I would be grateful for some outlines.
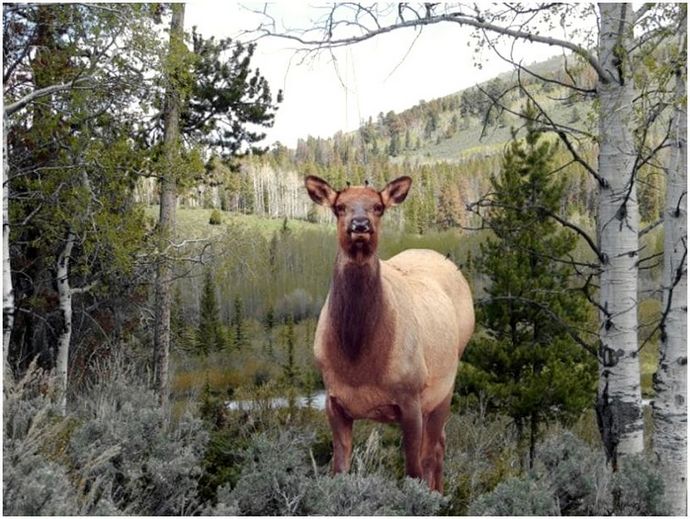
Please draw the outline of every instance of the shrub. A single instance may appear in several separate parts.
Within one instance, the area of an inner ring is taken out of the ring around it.
[[[518,478],[512,477],[498,485],[493,491],[483,495],[470,504],[469,515],[531,516],[536,515],[544,516],[553,515],[558,515],[559,509],[555,497],[550,489],[543,482],[528,477],[524,478]]]
[[[125,368],[126,360],[113,358],[100,367],[93,383],[74,401],[75,413],[66,417],[60,416],[44,392],[51,384],[47,377],[31,370],[24,379],[8,392],[5,401],[4,502],[5,512],[11,515],[164,515],[197,513],[200,507],[197,495],[197,480],[200,474],[200,458],[205,449],[207,435],[200,420],[184,416],[174,425],[168,424],[168,416],[159,406],[157,397],[131,368]]]
[[[236,501],[232,497],[232,493],[229,485],[222,485],[218,490],[217,504],[212,507],[208,507],[204,510],[203,515],[210,516],[236,516],[240,514],[240,510]]]
[[[558,500],[561,515],[598,515],[611,507],[611,495],[608,490],[609,472],[603,452],[594,449],[570,432],[561,434],[552,436],[538,446],[535,464],[535,470],[539,476],[548,480],[551,488]]]
[[[307,490],[304,502],[304,512],[313,515],[348,515],[352,516],[381,515],[435,515],[444,503],[443,497],[436,492],[430,492],[425,483],[406,477],[400,487],[394,480],[385,478],[382,474],[365,475],[353,474],[342,474],[335,477],[324,476],[316,478]]]
[[[445,492],[450,498],[448,506],[443,512],[452,515],[466,515],[468,505],[479,496],[492,490],[502,481],[517,474],[517,455],[508,418],[494,415],[485,415],[467,409],[463,414],[452,414],[446,427],[447,443],[444,468],[445,478]]]
[[[615,514],[620,515],[668,515],[669,511],[665,498],[663,481],[659,473],[652,463],[642,456],[626,457],[619,471],[614,474],[611,483],[611,490],[616,499],[616,507]]]
[[[70,484],[66,468],[56,461],[63,445],[62,437],[66,427],[66,421],[59,416],[57,409],[45,393],[45,389],[50,387],[51,381],[49,376],[32,364],[23,377],[12,386],[5,388],[4,409],[3,468],[3,514],[12,516],[27,515],[75,515],[80,513],[76,492]]]
[[[3,504],[4,514],[12,516],[66,516],[79,514],[78,502],[76,492],[70,484],[67,472],[64,467],[56,463],[48,461],[42,455],[27,455],[13,442],[7,442],[4,447],[3,458]]]
[[[292,317],[296,323],[309,317],[315,317],[319,315],[320,307],[308,292],[302,288],[298,288],[283,296],[277,303],[275,309],[275,317],[282,321]]]
[[[212,225],[220,225],[222,222],[222,216],[221,212],[217,209],[213,209],[213,210],[210,215],[209,220],[209,224]]]
[[[243,515],[295,515],[303,513],[303,501],[307,486],[307,478],[311,469],[307,460],[307,447],[311,440],[309,436],[288,430],[279,434],[278,438],[272,438],[267,434],[263,433],[256,436],[253,443],[245,453],[246,464],[241,473],[239,481],[227,498],[236,501]]]
[[[69,458],[77,473],[79,490],[95,493],[93,508],[84,512],[93,514],[101,499],[111,500],[120,514],[153,515],[187,515],[198,511],[200,504],[197,498],[197,481],[201,474],[200,461],[206,447],[208,436],[201,421],[184,414],[175,426],[169,424],[166,412],[160,408],[157,397],[132,371],[116,361],[102,369],[100,380],[77,401],[81,424],[72,434],[68,449]]]

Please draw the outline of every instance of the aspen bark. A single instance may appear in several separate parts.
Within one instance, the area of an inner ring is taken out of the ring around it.
[[[69,356],[72,331],[72,291],[69,281],[69,263],[76,235],[70,230],[67,234],[66,242],[57,260],[56,269],[56,278],[59,300],[59,306],[62,322],[57,343],[57,353],[55,373],[59,387],[58,406],[62,415],[66,415]]]
[[[668,167],[665,210],[664,215],[664,249],[663,292],[660,359],[658,369],[654,378],[655,397],[653,403],[654,426],[653,447],[664,482],[671,515],[685,516],[687,511],[687,282],[687,109],[685,69],[686,59],[682,59],[676,72],[675,99],[672,130],[672,149]],[[684,33],[680,39],[684,50],[687,41]]]
[[[606,75],[599,77],[597,88],[600,103],[599,120],[599,174],[602,178],[599,193],[597,228],[601,253],[599,358],[600,372],[597,402],[597,418],[608,459],[616,471],[620,458],[643,451],[643,428],[638,345],[637,293],[639,212],[634,174],[636,152],[633,135],[633,84],[627,50],[631,48],[633,10],[630,4],[602,4],[600,8],[599,61]]]
[[[11,335],[14,322],[14,294],[11,273],[11,266],[9,245],[10,235],[9,212],[9,166],[7,133],[9,128],[8,121],[6,113],[3,113],[3,174],[2,178],[3,198],[3,369],[5,381],[9,381],[11,372],[9,368],[8,355]]]
[[[158,263],[155,287],[154,367],[155,371],[155,384],[161,405],[166,406],[168,401],[169,385],[170,323],[172,296],[172,284],[173,270],[171,262],[165,258],[164,252],[173,234],[177,200],[177,180],[179,161],[180,131],[179,127],[181,96],[176,78],[170,78],[171,72],[167,70],[168,75],[164,116],[164,137],[165,171],[162,176],[160,198],[160,213],[158,225],[160,259]],[[171,25],[169,54],[175,53],[177,46],[183,42],[183,29],[185,4],[174,4]]]

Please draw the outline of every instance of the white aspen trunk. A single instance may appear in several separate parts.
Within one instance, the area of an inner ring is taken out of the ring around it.
[[[663,315],[659,366],[654,378],[655,397],[653,403],[654,425],[653,445],[659,468],[664,479],[666,496],[671,515],[685,516],[687,511],[687,286],[687,103],[686,96],[685,59],[677,69],[675,91],[676,103],[674,109],[672,132],[672,150],[668,168],[664,226]],[[681,38],[683,50],[686,44],[685,33]]]
[[[56,267],[56,278],[59,300],[59,308],[62,319],[62,323],[57,342],[57,355],[55,371],[58,385],[58,406],[62,415],[66,415],[69,356],[69,350],[72,332],[72,290],[69,283],[69,262],[75,239],[75,235],[69,231],[62,251],[58,257]]]
[[[597,88],[600,103],[599,122],[599,173],[605,183],[600,187],[597,226],[601,253],[600,298],[600,349],[599,354],[600,372],[597,405],[597,416],[608,458],[614,470],[625,456],[643,452],[643,427],[638,344],[637,296],[639,211],[634,177],[635,151],[633,135],[633,85],[627,51],[631,46],[633,13],[631,4],[603,4],[599,5],[600,16],[599,61],[607,76],[599,78]]]
[[[3,364],[4,380],[8,383],[11,379],[11,371],[9,367],[8,357],[10,341],[14,320],[14,294],[11,273],[11,266],[9,245],[10,235],[9,212],[9,166],[7,133],[9,128],[7,115],[3,112],[3,174],[2,178],[3,194]]]

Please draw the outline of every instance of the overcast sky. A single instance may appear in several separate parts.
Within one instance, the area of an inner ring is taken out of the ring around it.
[[[294,149],[298,138],[313,136],[328,137],[339,131],[352,131],[369,117],[392,110],[399,112],[416,104],[422,99],[429,100],[453,93],[491,78],[509,69],[508,65],[487,51],[483,55],[481,71],[473,65],[473,48],[469,30],[453,24],[439,24],[427,27],[420,33],[411,28],[393,32],[347,48],[336,50],[337,65],[328,53],[304,64],[295,52],[295,43],[278,38],[260,39],[252,64],[260,69],[274,92],[281,88],[284,92],[284,101],[277,113],[274,127],[268,130],[265,145],[278,141]],[[240,32],[258,27],[261,18],[246,8],[263,9],[265,3],[204,1],[195,0],[188,3],[185,16],[185,26],[190,29],[195,25],[204,36],[236,37]],[[323,12],[303,2],[269,4],[268,8],[278,22],[293,28],[308,28]],[[525,44],[526,63],[540,61],[558,53],[559,49],[537,44]]]

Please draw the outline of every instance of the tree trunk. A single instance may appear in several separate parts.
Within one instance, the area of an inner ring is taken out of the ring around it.
[[[661,346],[659,366],[654,379],[655,398],[653,403],[654,423],[653,445],[655,454],[663,477],[671,515],[685,516],[687,509],[687,486],[686,482],[687,440],[687,268],[687,118],[685,66],[686,59],[681,59],[676,73],[675,100],[671,155],[668,170],[664,230],[663,308],[661,331]],[[681,34],[682,50],[686,47],[686,37]]]
[[[164,137],[165,171],[162,175],[160,201],[160,214],[158,226],[160,260],[158,264],[155,286],[155,310],[154,355],[155,383],[161,405],[167,406],[169,388],[168,373],[170,344],[170,317],[172,298],[172,279],[173,273],[172,264],[165,257],[164,251],[173,235],[177,197],[177,180],[179,161],[180,132],[179,127],[181,97],[177,80],[170,71],[168,71],[164,117]],[[183,43],[183,28],[185,4],[173,4],[169,54],[175,53],[177,47]]]
[[[9,202],[9,178],[8,133],[9,127],[7,115],[3,112],[3,174],[2,178],[3,194],[3,368],[4,380],[8,383],[11,379],[11,371],[9,367],[8,355],[11,335],[14,322],[14,294],[11,273],[11,266],[9,245],[10,235],[9,212],[8,206]]]
[[[597,418],[608,459],[616,471],[619,459],[643,451],[643,428],[637,331],[637,297],[639,213],[634,172],[636,153],[633,136],[633,85],[627,49],[631,48],[633,11],[630,4],[602,4],[600,8],[599,61],[606,75],[599,77],[597,88],[600,103],[599,120],[599,174],[604,181],[600,187],[597,226],[601,256],[600,294],[600,346],[599,353],[600,373],[597,403]]]
[[[69,283],[69,262],[75,239],[75,234],[70,230],[67,234],[66,242],[58,258],[56,266],[56,278],[59,300],[59,308],[62,320],[62,326],[59,333],[57,344],[57,355],[55,373],[59,385],[58,398],[58,405],[62,416],[66,414],[69,356],[69,349],[71,341],[72,327],[72,290]]]

